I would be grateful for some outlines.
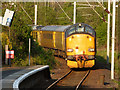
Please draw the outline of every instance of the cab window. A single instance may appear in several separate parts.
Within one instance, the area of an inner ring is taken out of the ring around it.
[[[75,33],[75,27],[71,27],[67,32],[67,35],[71,35],[69,34]]]
[[[87,26],[85,28],[85,32],[88,33],[89,33],[94,36],[95,36],[95,31],[91,28]]]
[[[84,26],[77,26],[76,28],[76,32],[80,32],[78,33],[83,32],[84,32]]]

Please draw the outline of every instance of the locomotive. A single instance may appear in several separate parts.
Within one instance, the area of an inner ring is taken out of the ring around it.
[[[31,34],[35,40],[39,43],[39,45],[45,48],[49,48],[53,50],[55,55],[62,56],[67,61],[67,65],[71,68],[90,68],[94,66],[95,64],[96,46],[96,33],[94,29],[90,26],[88,24],[82,23],[76,23],[78,24],[62,26],[63,25],[56,25],[46,26],[33,30]]]

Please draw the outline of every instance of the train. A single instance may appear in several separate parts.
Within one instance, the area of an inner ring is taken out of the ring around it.
[[[31,35],[33,36],[34,40],[38,42],[40,46],[45,47],[43,48],[48,48],[53,50],[55,55],[60,56],[61,56],[66,59],[67,65],[71,68],[90,68],[94,66],[95,65],[96,57],[96,33],[94,29],[90,26],[88,24],[82,23],[75,23],[77,24],[69,25],[54,25],[42,26],[39,28],[32,30]]]

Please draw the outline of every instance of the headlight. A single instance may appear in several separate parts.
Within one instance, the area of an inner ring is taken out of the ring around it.
[[[94,55],[90,55],[89,54],[88,59],[94,59],[96,57]]]
[[[87,51],[92,52],[96,51],[95,50],[94,48],[91,48]]]
[[[73,52],[73,49],[67,49],[67,52]]]

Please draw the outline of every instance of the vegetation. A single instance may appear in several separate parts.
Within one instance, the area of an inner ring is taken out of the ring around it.
[[[2,33],[2,45],[3,51],[4,53],[4,48],[7,43],[9,45],[9,49],[14,49],[15,51],[15,58],[11,61],[13,61],[13,65],[17,65],[22,66],[29,65],[27,64],[28,60],[28,39],[30,38],[32,39],[31,56],[31,64],[35,65],[36,64],[48,64],[52,67],[54,64],[55,66],[55,60],[51,51],[46,51],[35,42],[33,40],[31,35],[30,34],[32,30],[30,25],[33,25],[34,23],[34,5],[37,4],[38,6],[38,17],[37,24],[45,26],[46,25],[71,25],[73,24],[63,12],[60,8],[58,4],[54,2],[50,3],[39,2],[35,3],[29,2],[23,2],[9,3],[4,3],[6,2],[2,3],[2,16],[4,15],[5,9],[9,9],[15,11],[15,12],[12,24],[10,30],[10,39],[9,36],[9,28],[4,26],[2,28],[3,32]],[[83,7],[78,5],[83,2],[79,2],[77,5],[77,10],[76,22],[79,23],[83,22],[88,24],[94,28],[96,32],[97,45],[97,49],[100,48],[106,49],[107,33],[107,24],[101,20],[99,16],[91,9],[85,8],[87,9],[82,8],[78,8],[79,7]],[[66,3],[61,2],[60,4],[61,6],[71,19],[73,19],[73,3],[71,2],[64,2]],[[95,9],[106,21],[107,19],[107,13],[100,7],[96,7]],[[25,12],[25,11],[28,13],[31,18],[31,20],[28,16]],[[107,7],[107,3],[104,3],[104,6]],[[99,4],[97,3],[91,2],[91,4]],[[100,53],[98,50],[98,54],[100,55]],[[106,59],[106,54],[104,56]],[[4,57],[3,55],[3,59],[4,61]],[[24,10],[22,9],[23,7],[24,9]]]
[[[15,52],[15,55],[13,60],[12,61],[12,65],[15,66],[24,66],[28,65],[28,51],[29,41],[28,41],[30,37],[32,39],[31,42],[32,43],[31,48],[31,65],[36,65],[40,64],[44,65],[49,64],[51,69],[54,65],[55,67],[55,62],[56,62],[52,53],[50,50],[46,51],[41,47],[39,46],[37,42],[34,42],[31,35],[30,34],[32,30],[30,26],[27,26],[30,24],[31,26],[32,23],[30,19],[25,14],[19,5],[23,5],[22,4],[16,3],[14,7],[14,4],[13,6],[9,5],[12,3],[4,3],[2,4],[4,8],[3,9],[3,13],[7,7],[9,9],[15,11],[16,11],[14,15],[13,21],[11,26],[10,29],[10,38],[9,35],[9,28],[4,26],[3,25],[2,31],[3,29],[2,36],[2,47],[3,53],[4,51],[5,45],[9,45],[9,49],[11,50],[12,48]],[[26,3],[27,7],[31,7],[32,3]],[[27,12],[30,12],[30,9],[27,9]],[[31,17],[34,16],[31,12]],[[4,54],[3,55],[3,61],[4,59]]]

